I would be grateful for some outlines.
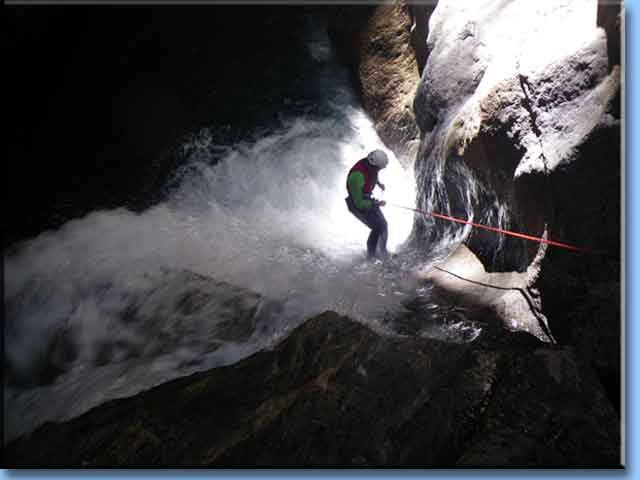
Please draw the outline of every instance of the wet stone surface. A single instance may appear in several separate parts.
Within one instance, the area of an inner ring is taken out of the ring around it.
[[[172,381],[130,398],[111,401],[67,423],[44,425],[32,434],[7,445],[4,465],[40,467],[67,466],[107,467],[114,466],[456,466],[619,466],[620,431],[617,416],[594,375],[576,357],[572,349],[551,347],[524,333],[515,334],[487,329],[473,343],[457,344],[425,338],[385,337],[334,313],[327,312],[305,322],[273,350],[262,351],[238,363]]]

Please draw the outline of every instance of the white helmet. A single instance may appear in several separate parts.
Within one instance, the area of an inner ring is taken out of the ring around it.
[[[367,157],[370,164],[379,168],[382,169],[386,167],[388,163],[388,158],[384,151],[378,149],[373,151],[369,153]]]

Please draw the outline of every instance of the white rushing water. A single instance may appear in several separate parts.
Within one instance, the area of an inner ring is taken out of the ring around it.
[[[412,229],[413,212],[384,207],[389,226],[389,245],[391,252],[402,252],[388,264],[366,262],[365,245],[368,230],[349,213],[344,203],[346,174],[354,162],[376,147],[387,151],[391,163],[379,176],[388,189],[379,198],[412,208],[415,200],[414,177],[380,141],[369,118],[356,103],[343,73],[327,76],[335,96],[327,100],[327,117],[301,116],[285,119],[260,137],[230,145],[215,145],[214,128],[200,130],[185,142],[186,161],[177,174],[176,187],[166,201],[138,214],[122,209],[96,212],[32,239],[5,258],[5,367],[12,377],[4,391],[5,442],[45,421],[72,418],[107,399],[134,394],[166,380],[214,366],[231,363],[279,339],[309,316],[331,309],[384,331],[386,319],[417,291],[417,282],[412,272],[423,265],[424,256],[400,249]],[[337,72],[327,38],[315,31],[308,49],[313,58]],[[242,314],[252,317],[252,327],[244,334],[220,335],[221,324]],[[228,287],[215,287],[211,278],[257,292],[267,300],[246,299]]]

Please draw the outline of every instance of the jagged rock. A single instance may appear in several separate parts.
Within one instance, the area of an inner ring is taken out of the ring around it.
[[[329,311],[306,322],[273,350],[259,352],[239,363],[178,379],[130,398],[111,401],[67,423],[45,425],[32,434],[10,443],[5,450],[5,466],[53,467],[170,466],[445,466],[462,465],[547,466],[554,465],[619,466],[620,425],[597,380],[576,358],[571,349],[545,346],[529,335],[525,342],[507,334],[484,335],[472,344],[454,344],[423,338],[395,338],[383,336]]]
[[[542,251],[535,243],[474,229],[465,243],[479,257],[488,272],[526,272],[541,294],[543,309],[559,342],[574,345],[601,373],[601,378],[619,378],[620,284],[620,47],[619,23],[620,3],[574,0],[562,3],[517,1],[507,2],[488,0],[470,3],[440,0],[430,19],[427,46],[429,55],[414,102],[416,117],[424,137],[416,163],[418,189],[425,194],[417,202],[431,208],[447,207],[453,216],[473,216],[475,221],[593,249],[595,254],[579,254],[554,247]],[[443,235],[454,227],[429,223],[419,216],[413,232],[417,243],[430,241],[438,227]],[[612,399],[617,403],[618,386],[611,385]],[[530,267],[537,257],[541,266],[531,271]],[[604,289],[608,295],[591,294]]]
[[[449,299],[449,304],[458,306],[466,305],[468,309],[491,312],[497,323],[507,330],[526,332],[545,342],[556,343],[550,330],[547,318],[542,314],[539,298],[529,286],[529,273],[507,272],[487,273],[478,258],[464,245],[461,245],[442,262],[420,277],[432,284],[438,293]]]

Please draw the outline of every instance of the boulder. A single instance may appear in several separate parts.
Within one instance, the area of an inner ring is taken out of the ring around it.
[[[218,467],[402,466],[429,467],[474,466],[567,466],[620,467],[620,424],[596,377],[581,364],[571,348],[548,346],[529,334],[487,330],[473,343],[457,344],[422,338],[384,336],[330,311],[304,322],[274,349],[261,351],[238,363],[175,380],[129,398],[110,401],[66,423],[50,423],[6,446],[4,464],[8,467]]]
[[[419,207],[590,249],[589,255],[554,247],[543,249],[536,243],[475,229],[463,234],[460,227],[416,216],[413,244],[425,247],[448,236],[462,240],[482,262],[487,272],[519,272],[528,274],[527,284],[540,291],[542,309],[558,342],[571,345],[600,372],[602,380],[616,378],[609,389],[613,402],[619,402],[620,355],[620,169],[620,3],[574,0],[561,3],[487,0],[470,3],[440,0],[430,18],[427,42],[428,58],[414,102],[415,115],[423,137],[416,163]]]

